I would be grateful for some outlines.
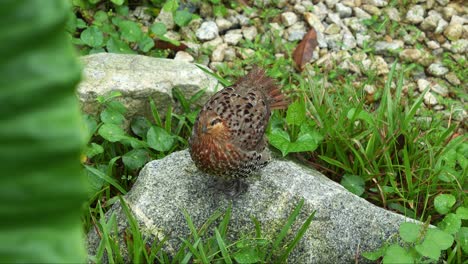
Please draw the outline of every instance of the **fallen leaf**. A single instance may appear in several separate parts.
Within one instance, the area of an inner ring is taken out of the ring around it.
[[[293,59],[296,65],[296,67],[299,71],[303,71],[304,68],[307,63],[312,59],[313,55],[313,53],[318,44],[317,40],[317,36],[316,32],[314,28],[311,28],[301,41],[296,48],[293,53]]]
[[[171,50],[175,52],[181,51],[185,51],[188,47],[184,44],[182,43],[178,46],[171,43],[170,42],[158,39],[154,41],[155,43],[155,48],[160,49],[167,49]]]

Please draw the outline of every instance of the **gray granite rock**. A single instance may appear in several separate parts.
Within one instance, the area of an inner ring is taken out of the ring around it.
[[[232,29],[234,30],[229,30],[224,36],[224,40],[227,44],[232,45],[237,45],[242,38],[243,37],[241,29]]]
[[[432,63],[427,69],[428,73],[434,76],[442,76],[448,73],[449,69],[444,66],[440,63]]]
[[[200,172],[191,160],[187,150],[174,153],[163,159],[150,162],[144,168],[130,192],[123,197],[138,221],[144,234],[161,239],[165,236],[169,236],[165,246],[165,251],[174,252],[181,243],[180,239],[188,236],[190,232],[182,214],[182,209],[186,210],[191,217],[195,226],[200,227],[216,210],[225,211],[228,206],[232,206],[228,237],[231,241],[255,229],[251,217],[255,217],[261,224],[263,232],[266,236],[276,235],[300,200],[304,198],[304,207],[293,227],[293,232],[297,231],[299,227],[312,212],[316,211],[315,217],[306,233],[288,259],[288,263],[350,263],[355,261],[356,255],[361,264],[367,262],[358,253],[375,249],[382,245],[386,239],[398,233],[398,227],[403,222],[412,220],[377,207],[347,191],[341,186],[317,172],[290,161],[274,160],[257,174],[246,180],[249,186],[245,193],[235,197],[228,196],[217,188],[216,180],[211,176]],[[116,203],[106,216],[115,212],[120,232],[127,226],[120,204]],[[88,235],[88,250],[91,255],[95,254],[99,239],[93,228]]]
[[[281,19],[283,23],[286,27],[292,26],[294,24],[298,21],[298,18],[296,14],[292,12],[285,12],[281,14]]]
[[[406,15],[406,19],[409,20],[407,21],[413,24],[417,24],[421,23],[424,19],[425,10],[424,10],[423,6],[419,5],[413,5],[408,11]]]
[[[404,47],[404,42],[400,40],[394,40],[390,42],[384,41],[378,41],[376,42],[374,47],[377,54],[387,54],[391,55],[391,54],[396,52]]]
[[[341,18],[350,17],[352,14],[352,9],[350,7],[346,6],[345,5],[341,3],[337,3],[335,7],[336,7],[336,10]]]
[[[286,29],[285,34],[286,39],[289,41],[293,41],[302,40],[302,39],[306,33],[306,29],[304,24],[303,22],[299,22]]]
[[[219,36],[219,31],[218,27],[216,23],[212,21],[206,21],[201,24],[200,28],[196,31],[196,35],[198,39],[203,41],[216,39],[215,38]]]
[[[254,26],[251,26],[247,27],[243,27],[242,30],[242,34],[245,39],[248,40],[252,41],[258,34],[257,28]]]
[[[82,57],[83,68],[83,79],[78,87],[77,92],[83,111],[89,114],[97,114],[99,106],[96,100],[97,97],[104,95],[111,91],[119,91],[123,95],[117,99],[122,101],[128,110],[128,117],[132,117],[136,114],[150,116],[149,98],[153,98],[159,110],[164,111],[168,105],[172,103],[172,89],[176,87],[180,88],[186,96],[192,95],[202,89],[206,89],[206,93],[203,100],[206,100],[217,88],[218,83],[216,79],[208,75],[193,64],[178,60],[162,59],[149,57],[140,55],[136,55],[105,53],[99,53]]]

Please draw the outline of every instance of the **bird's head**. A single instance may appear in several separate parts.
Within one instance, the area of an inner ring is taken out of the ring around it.
[[[227,129],[221,117],[213,111],[205,111],[200,114],[200,116],[197,129],[198,129],[199,134],[204,136],[208,135],[212,137],[214,137],[221,136],[225,131]]]

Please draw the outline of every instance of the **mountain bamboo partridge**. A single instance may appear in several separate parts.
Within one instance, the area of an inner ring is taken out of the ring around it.
[[[229,180],[238,180],[245,177],[266,165],[270,157],[265,135],[266,130],[272,109],[285,109],[288,105],[288,100],[280,91],[274,80],[266,75],[264,70],[255,67],[250,73],[237,81],[234,85],[225,88],[214,94],[204,106],[197,117],[189,143],[190,156],[201,171]]]

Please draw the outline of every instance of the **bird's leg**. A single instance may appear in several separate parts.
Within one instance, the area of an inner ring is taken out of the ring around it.
[[[245,182],[238,178],[235,179],[230,181],[225,185],[224,192],[226,195],[232,197],[232,198],[237,197],[244,193],[248,190],[248,184],[245,183]]]

